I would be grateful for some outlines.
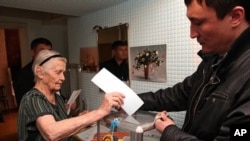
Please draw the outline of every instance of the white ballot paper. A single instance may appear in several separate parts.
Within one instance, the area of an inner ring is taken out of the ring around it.
[[[77,98],[81,92],[81,89],[77,90],[74,90],[71,95],[68,101],[67,100],[67,104],[69,104],[69,109],[67,109],[67,114],[71,113],[70,112],[70,109],[72,108],[70,108],[73,103]]]
[[[107,69],[104,68],[98,72],[92,79],[91,81],[95,84],[105,92],[107,93],[112,92],[119,92],[125,95],[124,103],[122,106],[123,110],[129,115],[131,115],[135,113],[143,104],[144,102],[139,98],[135,92],[131,89],[123,82],[107,70]]]

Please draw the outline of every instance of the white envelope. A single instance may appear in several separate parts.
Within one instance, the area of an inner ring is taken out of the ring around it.
[[[98,72],[92,79],[91,81],[95,84],[105,92],[107,93],[112,92],[119,92],[125,95],[124,103],[122,106],[123,110],[129,115],[131,115],[135,113],[143,104],[144,103],[132,89],[131,89],[123,82],[107,70],[107,69],[104,68]]]

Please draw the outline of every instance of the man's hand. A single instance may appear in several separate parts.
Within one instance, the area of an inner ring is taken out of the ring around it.
[[[165,111],[163,111],[161,112],[156,115],[155,124],[156,129],[161,133],[163,132],[165,128],[171,125],[175,125],[175,123],[171,117],[167,116],[167,112]]]

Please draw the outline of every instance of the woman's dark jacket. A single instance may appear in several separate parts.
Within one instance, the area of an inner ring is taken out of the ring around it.
[[[230,136],[230,127],[235,126],[243,126],[250,125],[250,48],[250,27],[241,34],[241,35],[233,44],[229,52],[222,58],[216,55],[203,55],[200,50],[199,54],[203,59],[198,67],[197,71],[190,76],[184,79],[184,81],[175,85],[171,88],[162,89],[155,92],[150,92],[139,95],[145,103],[141,108],[141,110],[145,110],[160,111],[164,110],[171,111],[186,111],[185,121],[181,130],[176,126],[170,126],[165,129],[161,137],[161,141],[188,140],[205,140],[209,141],[214,140],[229,140]]]

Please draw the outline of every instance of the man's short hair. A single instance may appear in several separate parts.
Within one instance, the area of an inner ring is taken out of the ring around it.
[[[219,19],[223,19],[228,13],[230,13],[232,9],[236,6],[242,6],[244,8],[245,12],[245,18],[248,23],[250,23],[250,0],[218,0],[184,0],[184,1],[187,7],[188,6],[194,1],[198,2],[198,4],[202,5],[203,2],[209,7],[214,9],[216,12],[217,16]]]
[[[123,41],[119,40],[118,41],[114,41],[112,45],[112,49],[115,49],[119,47],[120,46],[127,46],[127,41]]]
[[[32,50],[36,49],[39,44],[43,44],[48,45],[52,47],[52,45],[51,41],[45,38],[40,37],[35,39],[31,42],[31,48]]]

